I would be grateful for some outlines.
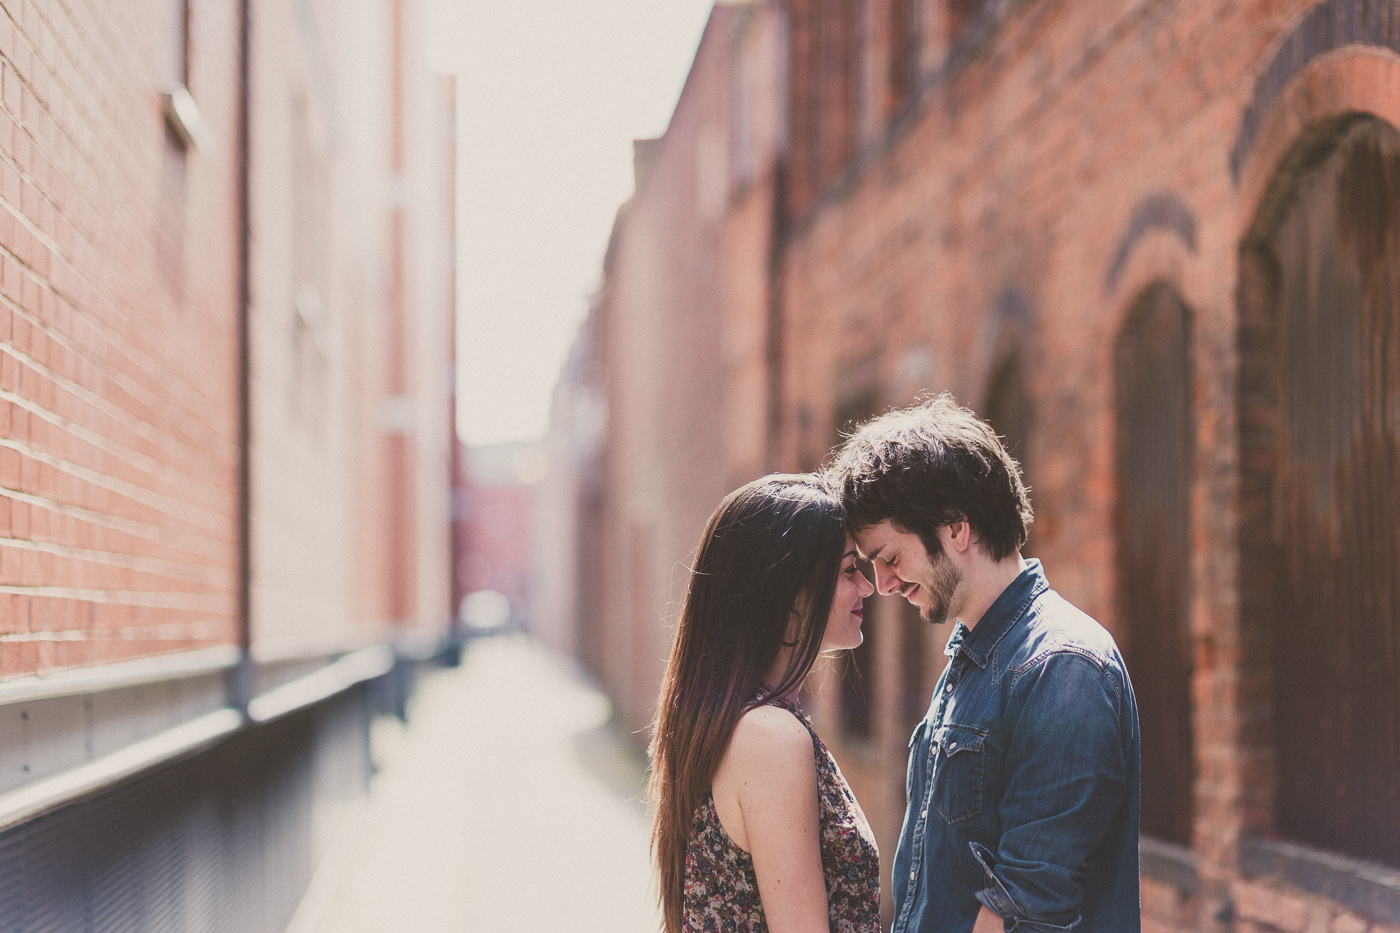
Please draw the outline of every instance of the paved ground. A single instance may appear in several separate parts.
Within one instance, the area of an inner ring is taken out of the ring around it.
[[[327,855],[288,933],[445,933],[451,931],[650,933],[658,929],[640,760],[608,723],[608,703],[568,664],[516,635],[472,642],[460,668],[430,673],[421,680],[407,728],[382,723],[376,736],[383,761],[369,800]]]

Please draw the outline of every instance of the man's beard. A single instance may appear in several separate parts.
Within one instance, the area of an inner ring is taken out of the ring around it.
[[[922,585],[927,598],[926,604],[919,608],[921,619],[935,625],[940,625],[949,621],[951,601],[958,586],[962,581],[962,575],[944,555],[931,562],[931,575],[927,583]]]

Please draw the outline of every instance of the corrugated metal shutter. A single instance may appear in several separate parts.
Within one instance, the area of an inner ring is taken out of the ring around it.
[[[312,874],[312,806],[318,795],[363,792],[369,777],[367,685],[361,685],[319,706],[240,733],[213,748],[22,824],[0,835],[0,933],[282,933]]]

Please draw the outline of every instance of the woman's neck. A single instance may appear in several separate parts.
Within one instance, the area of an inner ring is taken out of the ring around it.
[[[790,664],[794,648],[787,646],[781,646],[778,654],[764,681],[769,690],[773,690],[780,686]],[[801,685],[800,681],[793,685],[780,696],[784,699],[791,701],[795,700],[800,691]]]

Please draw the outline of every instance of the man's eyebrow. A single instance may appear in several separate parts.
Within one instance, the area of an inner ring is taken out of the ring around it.
[[[883,544],[868,555],[865,555],[864,559],[872,563],[880,557],[881,553],[885,550],[885,546]]]

